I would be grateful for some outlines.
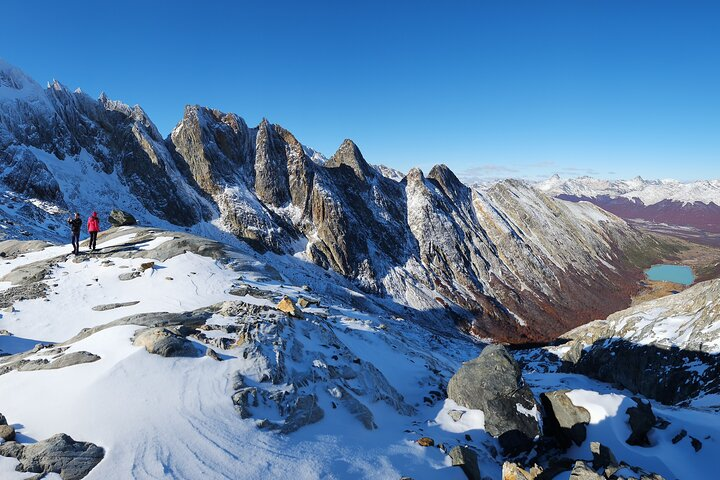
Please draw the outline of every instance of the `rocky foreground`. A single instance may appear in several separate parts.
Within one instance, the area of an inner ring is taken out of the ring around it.
[[[672,479],[701,478],[711,472],[719,450],[715,390],[695,377],[686,376],[683,385],[696,383],[677,404],[629,383],[623,387],[587,378],[577,366],[593,349],[569,345],[514,352],[498,345],[486,346],[462,334],[435,331],[402,315],[401,307],[352,290],[352,284],[338,275],[318,276],[313,266],[281,256],[271,267],[260,254],[177,232],[120,226],[101,235],[98,252],[74,257],[67,246],[11,241],[0,243],[0,299],[3,308],[0,326],[0,478],[29,478],[42,473],[61,479],[194,478],[465,478],[474,479],[617,478]],[[670,337],[666,326],[676,314],[688,328],[704,332],[703,346],[712,341],[713,283],[703,284],[644,307],[650,314],[636,327],[655,331],[657,346],[667,339],[679,346],[666,352],[690,357],[694,343],[678,343],[682,336]],[[617,371],[625,370],[628,359],[616,353],[602,358]],[[602,325],[618,325],[629,315],[618,316]]]

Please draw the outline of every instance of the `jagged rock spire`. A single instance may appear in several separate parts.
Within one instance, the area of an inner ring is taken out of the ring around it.
[[[329,168],[336,168],[344,165],[351,168],[355,173],[358,178],[364,181],[369,177],[373,176],[374,172],[363,156],[356,144],[351,139],[345,139],[337,151],[328,161],[325,165]]]

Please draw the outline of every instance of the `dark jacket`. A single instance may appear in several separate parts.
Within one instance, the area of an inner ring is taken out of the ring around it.
[[[70,226],[73,233],[80,233],[83,221],[79,218],[73,218],[67,221]]]

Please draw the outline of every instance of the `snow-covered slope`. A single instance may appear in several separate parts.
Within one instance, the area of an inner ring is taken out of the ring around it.
[[[0,353],[0,386],[0,412],[15,429],[17,441],[26,446],[60,433],[103,448],[103,457],[85,479],[148,479],[369,478],[462,479],[466,476],[447,454],[455,445],[466,446],[476,455],[483,478],[499,478],[505,457],[499,453],[498,441],[485,431],[484,411],[467,409],[446,398],[446,383],[464,361],[474,358],[483,346],[458,333],[440,335],[396,314],[387,305],[350,288],[339,276],[308,274],[302,262],[270,254],[262,255],[246,247],[234,248],[177,232],[125,227],[101,233],[97,254],[69,255],[70,246],[10,241],[0,243],[5,261],[0,266]],[[628,394],[579,375],[548,372],[546,361],[528,362],[524,374],[535,395],[564,387],[573,403],[590,411],[587,440],[567,453],[570,458],[588,458],[592,440],[610,447],[620,461],[673,478],[695,478],[710,471],[718,451],[716,414],[702,407],[691,410],[655,405],[655,412],[671,425],[653,432],[650,448],[625,444],[630,431],[624,410],[633,403]],[[167,358],[137,339],[161,327],[183,347]],[[11,480],[32,475],[15,471],[18,460],[0,455],[0,478]],[[672,439],[682,429],[702,441],[703,448],[695,454],[688,437],[676,445]],[[441,448],[423,447],[417,442],[425,436]],[[513,459],[532,465],[534,453]],[[292,317],[287,313],[288,297],[298,310]]]
[[[616,313],[603,320],[593,321],[562,335],[571,340],[557,350],[572,366],[572,370],[622,385],[632,390],[667,403],[678,403],[702,395],[708,396],[705,401],[716,405],[720,389],[720,280],[712,280],[695,285],[677,294],[650,301]]]
[[[619,338],[640,345],[653,345],[667,349],[676,348],[720,355],[720,280],[710,280],[696,285],[680,293],[647,302],[616,313],[603,320],[598,320],[577,328],[565,335],[570,338],[585,339],[586,343],[591,343],[600,338]]]

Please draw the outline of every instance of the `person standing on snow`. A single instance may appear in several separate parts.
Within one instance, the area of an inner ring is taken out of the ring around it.
[[[87,225],[88,232],[90,236],[89,243],[89,247],[91,251],[95,251],[96,249],[97,235],[100,229],[99,226],[99,220],[97,212],[93,212],[91,216],[88,218]]]
[[[69,217],[67,221],[71,229],[72,233],[72,238],[73,252],[76,256],[80,253],[79,248],[80,238],[80,234],[82,223],[79,212],[76,212],[74,217]]]

